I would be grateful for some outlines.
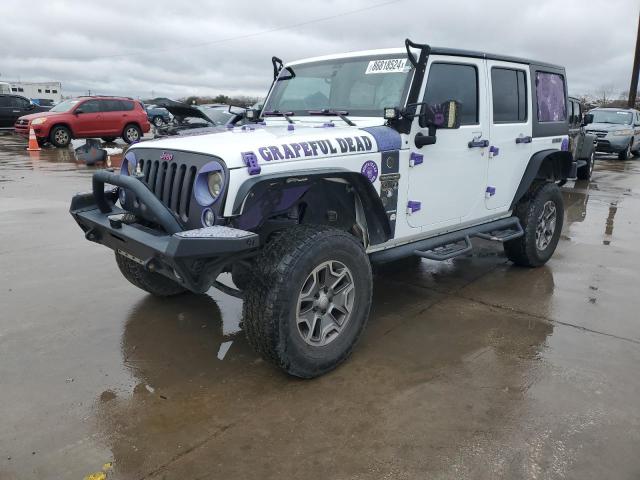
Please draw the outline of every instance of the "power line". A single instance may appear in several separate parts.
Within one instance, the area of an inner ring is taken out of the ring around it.
[[[175,46],[152,50],[147,50],[140,52],[135,52],[93,56],[81,60],[87,60],[117,58],[151,55],[164,52],[194,48],[199,48],[205,46],[217,45],[233,41],[256,37],[262,35],[285,30],[292,29],[349,15],[401,2],[402,0],[391,0],[384,2],[357,9],[346,11],[338,14],[317,18],[303,22],[275,27],[268,29],[251,33],[204,42],[189,45]],[[79,60],[77,57],[42,57],[40,58],[53,59]]]

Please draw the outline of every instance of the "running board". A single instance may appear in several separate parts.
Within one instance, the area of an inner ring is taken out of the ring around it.
[[[464,243],[456,242],[441,246],[436,247],[430,250],[426,251],[415,250],[413,254],[431,260],[442,261],[462,255],[470,252],[473,248],[469,237],[468,236],[463,239]]]
[[[494,241],[505,242],[522,236],[524,232],[517,217],[512,216],[487,223],[452,232],[411,243],[371,253],[370,260],[375,263],[384,263],[415,255],[433,260],[444,260],[468,253],[472,248],[470,238],[476,237]]]

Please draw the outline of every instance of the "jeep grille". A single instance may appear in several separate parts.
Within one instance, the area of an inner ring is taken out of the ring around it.
[[[178,163],[173,161],[151,160],[145,160],[141,159],[139,163],[141,172],[144,176],[144,181],[158,199],[181,218],[185,223],[189,218],[189,211],[193,188],[197,170],[195,166]]]

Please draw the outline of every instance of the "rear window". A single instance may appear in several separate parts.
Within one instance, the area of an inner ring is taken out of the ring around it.
[[[537,71],[536,77],[537,113],[539,122],[564,122],[567,118],[567,110],[564,86],[564,77],[559,74]]]

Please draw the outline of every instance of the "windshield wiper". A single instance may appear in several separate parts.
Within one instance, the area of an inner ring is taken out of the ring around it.
[[[292,124],[295,122],[289,117],[294,115],[294,112],[281,112],[278,110],[274,110],[272,111],[264,111],[262,115],[265,116],[280,116],[284,117],[287,121],[288,123]]]
[[[338,116],[346,123],[350,126],[355,126],[357,125],[346,116],[350,113],[347,111],[339,111],[327,109],[320,110],[309,110],[306,112],[310,115]]]

